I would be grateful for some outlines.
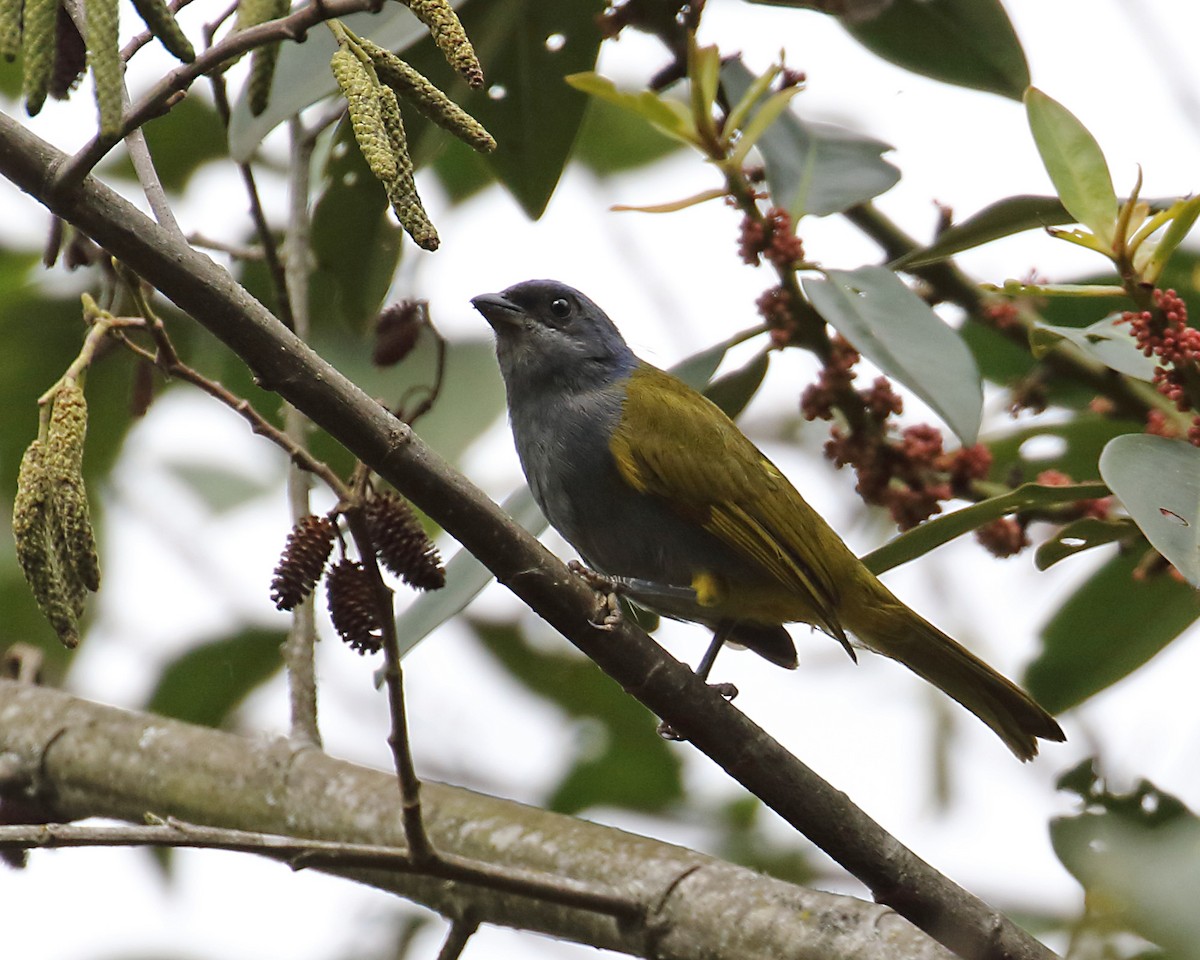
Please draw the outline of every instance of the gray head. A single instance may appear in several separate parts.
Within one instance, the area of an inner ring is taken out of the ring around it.
[[[578,290],[553,280],[530,280],[510,286],[501,293],[476,296],[471,302],[493,328],[497,341],[497,357],[511,397],[518,392],[526,397],[538,392],[584,389],[609,383],[630,373],[638,360],[604,311]]]

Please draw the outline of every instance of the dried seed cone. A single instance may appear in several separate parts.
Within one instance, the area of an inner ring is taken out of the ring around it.
[[[430,221],[416,189],[413,166],[408,150],[405,132],[395,92],[388,86],[380,85],[378,99],[385,130],[397,165],[396,177],[385,182],[389,201],[401,225],[419,246],[430,251],[436,250],[440,244],[436,230]]]
[[[484,80],[483,70],[476,54],[457,15],[447,0],[407,0],[410,9],[429,29],[436,44],[452,67],[474,88],[482,87]]]
[[[366,504],[364,515],[377,555],[387,569],[411,586],[422,590],[439,589],[445,585],[445,572],[437,548],[428,537],[408,502],[398,495],[388,492],[375,497]]]
[[[122,98],[123,69],[120,57],[118,27],[118,0],[84,0],[86,13],[86,38],[89,62],[92,71],[99,117],[100,135],[105,138],[117,138],[121,133],[123,111]]]
[[[178,59],[185,62],[192,62],[196,58],[193,46],[184,33],[164,0],[133,0],[134,7],[153,35],[158,39],[165,49]]]
[[[248,104],[251,114],[255,116],[261,115],[268,106],[272,83],[281,47],[279,42],[256,48],[252,53],[250,73],[248,81]],[[263,10],[262,22],[284,16],[290,11],[290,0],[269,0],[261,5]]]
[[[331,59],[331,68],[339,87],[347,100],[352,127],[357,143],[373,174],[383,183],[388,184],[397,177],[399,158],[394,154],[381,111],[380,92],[388,90],[377,82],[365,65],[353,52],[340,46]]]
[[[396,95],[412,103],[429,119],[480,152],[492,152],[496,146],[495,140],[480,123],[425,77],[394,53],[366,39],[360,39],[360,45],[371,58],[379,79],[393,89]]]
[[[385,307],[377,316],[374,327],[374,343],[371,361],[377,366],[383,367],[395,365],[404,359],[415,348],[421,331],[427,323],[428,301],[418,300],[404,300]]]
[[[310,594],[323,572],[334,542],[335,526],[329,518],[309,515],[299,519],[288,536],[271,584],[271,597],[279,610],[290,610],[297,606]]]
[[[377,600],[371,583],[362,565],[346,558],[331,567],[326,575],[326,587],[329,610],[334,627],[342,639],[353,649],[363,654],[378,652],[382,646]]]
[[[54,67],[56,43],[56,25],[59,0],[26,0],[23,10],[23,34],[22,47],[24,55],[23,64],[22,89],[28,115],[33,116],[39,112],[45,101]]]
[[[21,28],[22,0],[0,0],[0,55],[10,62],[14,60],[20,51],[21,45]]]
[[[65,577],[55,549],[52,533],[51,496],[53,485],[46,467],[45,447],[42,441],[35,439],[26,450],[19,469],[17,490],[13,508],[13,530],[17,559],[37,604],[65,646],[72,648],[78,645],[79,637],[77,622],[82,601],[82,585]]]
[[[49,96],[59,100],[65,100],[81,79],[87,65],[85,41],[65,7],[59,6],[56,27],[57,39],[54,65],[48,88]]]

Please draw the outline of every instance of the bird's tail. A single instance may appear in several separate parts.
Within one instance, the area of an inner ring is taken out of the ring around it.
[[[1022,762],[1031,759],[1038,753],[1037,738],[1060,742],[1066,739],[1057,722],[1025,692],[898,600],[876,580],[878,592],[843,603],[839,611],[842,625],[870,649],[898,661],[960,703],[987,724]]]

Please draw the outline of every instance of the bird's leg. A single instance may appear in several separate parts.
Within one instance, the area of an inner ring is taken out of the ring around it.
[[[618,596],[622,588],[620,582],[609,578],[587,567],[579,560],[572,560],[567,564],[571,572],[582,578],[600,597],[596,618],[591,621],[598,629],[612,630],[620,620],[621,614]]]
[[[707,681],[717,656],[733,629],[733,623],[722,623],[715,628],[710,644],[694,671],[701,680]],[[728,701],[737,697],[738,691],[733,683],[708,684]],[[664,720],[657,726],[657,732],[663,739],[679,741],[685,739]]]

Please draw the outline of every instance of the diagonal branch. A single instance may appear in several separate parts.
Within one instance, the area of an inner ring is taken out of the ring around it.
[[[305,345],[211,260],[177,240],[97,180],[88,178],[69,196],[46,189],[64,155],[10,118],[0,115],[0,173],[84,232],[149,281],[241,357],[267,386],[295,405],[430,516],[493,571],[498,579],[633,695],[868,886],[878,901],[888,904],[949,948],[973,960],[1052,957],[1053,953],[1013,923],[924,862],[680,663],[669,656],[633,623],[621,622],[606,630],[593,622],[598,603],[593,591],[406,427]]]

